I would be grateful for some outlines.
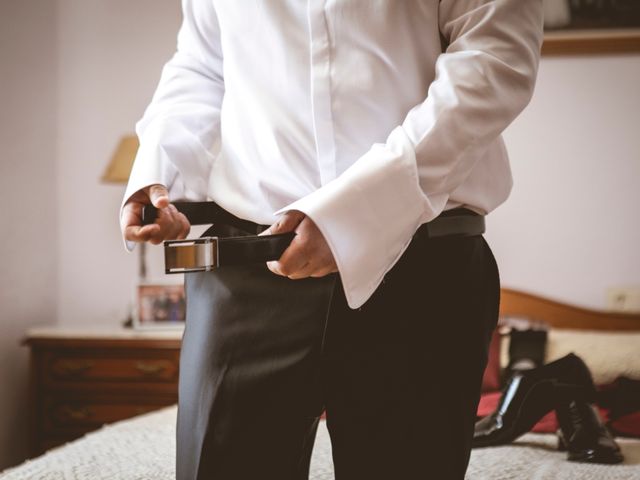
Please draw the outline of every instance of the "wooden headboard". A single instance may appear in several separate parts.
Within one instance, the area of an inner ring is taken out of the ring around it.
[[[615,330],[640,331],[640,314],[629,314],[592,310],[569,305],[524,292],[503,288],[501,294],[500,315],[524,317],[534,320],[544,322],[554,328],[599,330]]]

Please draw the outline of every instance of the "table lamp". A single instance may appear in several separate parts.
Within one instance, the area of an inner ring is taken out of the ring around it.
[[[121,184],[127,184],[130,174],[139,145],[138,138],[133,135],[122,137],[107,167],[102,176],[101,181],[106,183]],[[145,281],[147,276],[146,257],[146,248],[145,243],[140,243],[138,247],[139,256],[138,271],[139,282]]]

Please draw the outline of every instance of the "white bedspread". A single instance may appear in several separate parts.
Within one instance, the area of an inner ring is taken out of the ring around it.
[[[0,474],[1,480],[173,480],[175,476],[174,460],[176,407],[170,407],[162,410],[108,426],[81,439],[51,451],[44,455]],[[554,435],[527,434],[511,446],[473,450],[467,480],[533,479],[538,480],[640,480],[640,440],[619,440],[626,458],[625,464],[613,466],[580,464],[566,462],[564,453],[555,450],[556,441]],[[315,480],[332,480],[333,474],[329,437],[325,424],[321,423],[312,460],[310,479]]]

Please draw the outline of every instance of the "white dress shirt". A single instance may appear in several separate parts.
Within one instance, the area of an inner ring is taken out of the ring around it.
[[[273,224],[278,214],[291,209],[301,210],[317,224],[335,256],[349,306],[359,308],[372,294],[407,247],[418,226],[437,217],[443,210],[463,206],[485,214],[507,199],[512,183],[507,155],[500,134],[528,103],[534,87],[542,38],[542,0],[183,0],[184,19],[178,38],[178,50],[164,68],[156,94],[136,128],[141,143],[124,199],[140,189],[156,182],[168,186],[171,199],[212,200],[239,217],[263,224]]]

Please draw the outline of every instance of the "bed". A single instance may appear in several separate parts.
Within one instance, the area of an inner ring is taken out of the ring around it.
[[[96,479],[125,480],[167,480],[175,478],[174,462],[176,406],[106,426],[80,439],[57,448],[0,474],[1,480],[63,480]],[[566,454],[556,450],[557,440],[554,434],[528,433],[509,446],[473,450],[466,478],[470,480],[533,479],[591,480],[640,479],[640,439],[624,438],[617,439],[625,457],[624,464],[614,465],[577,464],[566,461]],[[526,317],[543,321],[566,337],[568,332],[577,332],[577,339],[584,333],[588,343],[584,348],[589,352],[598,351],[593,345],[598,332],[602,332],[606,342],[616,342],[615,353],[624,360],[614,360],[628,369],[630,363],[637,363],[636,368],[640,370],[640,315],[615,314],[577,308],[513,290],[502,289],[501,316]],[[310,480],[333,480],[329,435],[325,425],[321,421],[312,458]],[[581,347],[575,338],[567,343],[565,337],[564,346],[554,346],[555,355],[560,355],[563,348]],[[598,368],[593,362],[598,362],[597,358],[586,361],[590,368]]]

